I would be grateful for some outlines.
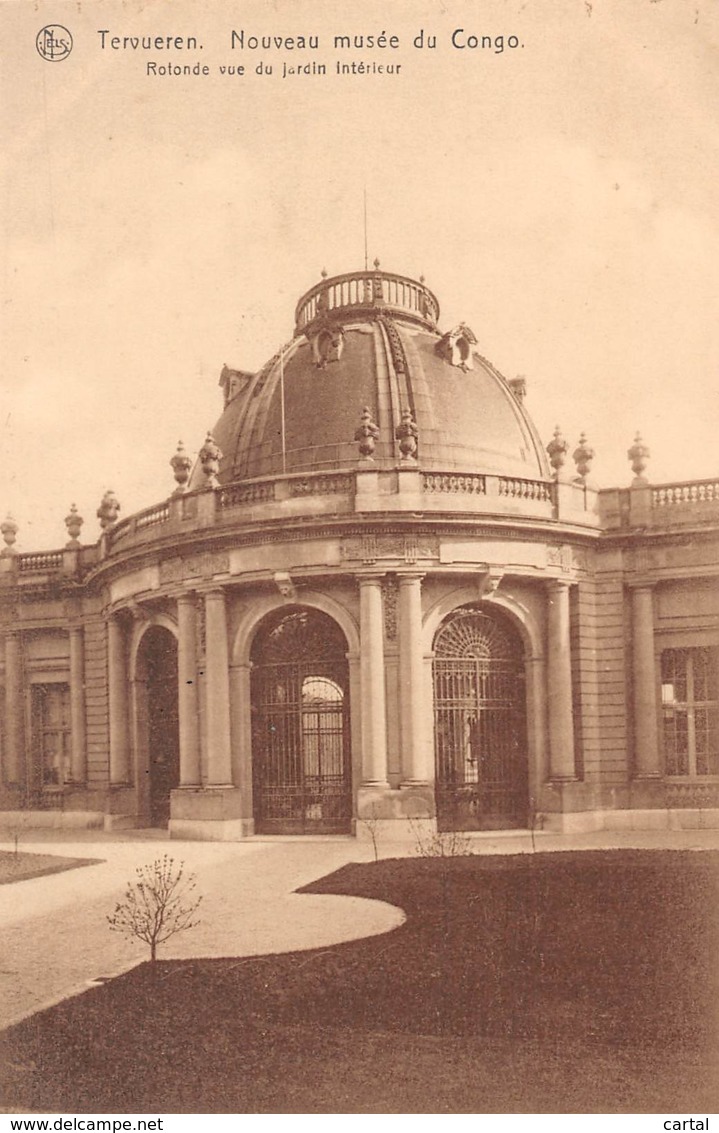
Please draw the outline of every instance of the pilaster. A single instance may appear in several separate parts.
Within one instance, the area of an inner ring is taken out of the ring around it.
[[[22,640],[20,632],[8,631],[5,636],[5,730],[4,775],[7,784],[18,785],[24,781],[24,729],[22,665]]]
[[[74,784],[84,784],[87,778],[86,708],[85,693],[85,663],[84,630],[81,625],[72,625],[69,632],[70,676],[71,757],[71,779]]]
[[[569,583],[553,579],[547,586],[547,698],[549,731],[550,777],[551,781],[570,781],[576,778],[574,749],[571,662]]]
[[[180,766],[180,783],[181,787],[196,786],[201,783],[197,669],[196,659],[197,651],[197,630],[196,595],[192,592],[178,595],[177,604],[178,636],[178,707]]]
[[[636,778],[651,779],[660,777],[658,730],[657,677],[654,643],[654,610],[652,586],[644,585],[633,588],[631,594],[632,628],[632,662],[634,721],[634,769]]]
[[[232,786],[230,729],[230,698],[227,620],[225,592],[221,587],[205,591],[206,662],[205,667],[206,679],[207,712],[208,786]]]
[[[127,667],[127,651],[124,626],[118,615],[112,615],[107,621],[108,649],[108,684],[110,740],[110,781],[112,786],[127,786],[131,780],[130,756],[129,707],[129,683]]]

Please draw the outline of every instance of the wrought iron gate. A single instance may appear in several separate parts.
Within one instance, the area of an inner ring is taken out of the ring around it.
[[[509,628],[477,608],[465,607],[450,617],[439,630],[435,642],[434,679],[436,785],[438,824],[440,830],[496,829],[526,826],[528,819],[528,781],[527,768],[524,667],[522,643]]]
[[[279,618],[262,634],[253,653],[252,688],[253,733],[253,787],[256,830],[261,833],[347,833],[351,830],[352,794],[349,734],[348,671],[345,639],[335,624],[326,616],[313,611],[296,610]]]

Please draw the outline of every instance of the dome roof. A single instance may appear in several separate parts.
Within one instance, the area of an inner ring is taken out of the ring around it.
[[[219,475],[220,483],[275,475],[356,467],[359,454],[354,435],[365,405],[380,430],[373,457],[380,468],[396,466],[400,455],[394,433],[405,409],[409,408],[418,428],[418,460],[423,470],[477,472],[527,478],[549,477],[544,448],[522,404],[523,382],[510,383],[476,351],[476,336],[463,324],[444,334],[437,329],[440,305],[424,283],[382,271],[376,269],[324,279],[302,297],[297,307],[295,337],[256,374],[224,368],[221,376],[226,408],[212,432],[223,454]],[[202,472],[196,467],[191,486],[201,486]]]

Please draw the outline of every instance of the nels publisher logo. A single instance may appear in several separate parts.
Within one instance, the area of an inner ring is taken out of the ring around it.
[[[38,32],[36,39],[36,48],[41,57],[47,61],[59,61],[66,58],[70,54],[73,44],[72,34],[63,25],[47,25]]]

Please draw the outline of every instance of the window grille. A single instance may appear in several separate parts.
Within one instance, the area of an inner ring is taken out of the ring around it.
[[[661,657],[661,694],[666,775],[692,778],[719,775],[719,649],[702,647],[663,650]]]
[[[70,691],[68,684],[52,683],[32,685],[32,720],[33,744],[36,754],[35,782],[44,790],[62,788],[71,778],[71,763]]]

